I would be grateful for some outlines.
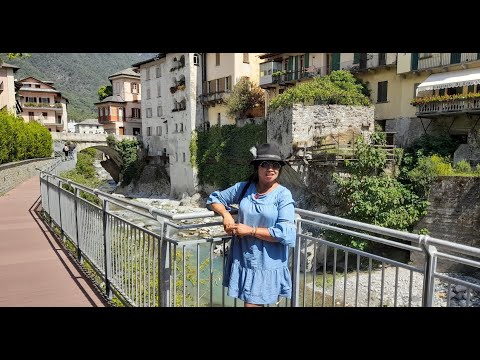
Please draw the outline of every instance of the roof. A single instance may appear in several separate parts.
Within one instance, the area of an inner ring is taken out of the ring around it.
[[[472,68],[468,69],[433,74],[426,78],[417,88],[417,96],[419,91],[427,91],[431,90],[448,88],[480,84],[480,68]]]
[[[109,96],[98,102],[94,103],[95,105],[98,104],[110,102],[124,103],[126,102],[121,96],[117,95],[111,95],[113,96]]]
[[[167,56],[165,55],[168,53],[159,53],[154,57],[147,60],[142,61],[134,64],[132,64],[132,66],[136,67],[140,67],[138,66],[151,62],[156,61]]]
[[[259,59],[264,59],[280,55],[283,53],[266,53],[264,54],[259,56]]]
[[[140,75],[136,72],[134,67],[132,67],[120,71],[109,76],[108,79],[109,79],[116,76],[132,76],[138,78],[140,78]]]
[[[15,73],[18,69],[21,69],[18,66],[12,65],[5,62],[2,62],[0,65],[0,67],[11,68],[12,68]]]
[[[40,88],[24,87],[23,86],[19,89],[22,91],[42,92],[53,93],[57,93],[61,94],[61,92],[57,90],[53,89],[44,89]]]
[[[100,125],[100,122],[99,124],[98,119],[87,119],[83,121],[75,124],[75,126],[84,125]]]

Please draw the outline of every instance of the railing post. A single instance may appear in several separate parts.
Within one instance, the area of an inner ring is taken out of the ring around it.
[[[61,208],[61,198],[60,200],[61,194],[61,180],[58,180],[57,178],[58,184],[57,182],[58,200],[59,209],[60,235],[60,240],[61,238],[62,242],[65,242],[65,235],[63,229],[62,219]]]
[[[107,298],[111,301],[112,296],[112,292],[110,284],[111,272],[111,263],[110,258],[111,260],[110,241],[110,230],[108,224],[107,225],[108,219],[108,212],[109,204],[107,198],[102,198],[103,222],[104,247],[105,269],[105,290]]]
[[[47,198],[48,208],[49,224],[52,229],[53,227],[53,222],[51,214],[50,203],[49,193],[50,183],[49,178],[49,174],[46,174],[47,188]]]
[[[77,187],[74,187],[74,202],[75,220],[75,224],[77,252],[77,258],[80,264],[82,263],[82,254],[80,246],[79,232],[78,221],[78,203],[79,191]]]
[[[292,279],[292,290],[291,307],[298,307],[299,290],[300,266],[300,235],[302,230],[301,225],[299,220],[301,220],[301,216],[295,213],[295,219],[297,228],[296,235],[296,243],[293,250]]]
[[[421,235],[419,240],[419,244],[423,251],[425,255],[424,279],[423,284],[422,305],[425,307],[433,307],[434,283],[435,280],[434,275],[436,269],[437,259],[436,253],[437,253],[436,247],[428,244],[429,235]]]
[[[170,249],[169,242],[166,240],[169,236],[169,231],[168,226],[169,222],[157,215],[157,220],[161,222],[162,226],[161,231],[161,235],[159,247],[160,252],[159,253],[158,275],[159,293],[159,307],[171,307],[170,290],[171,286]]]

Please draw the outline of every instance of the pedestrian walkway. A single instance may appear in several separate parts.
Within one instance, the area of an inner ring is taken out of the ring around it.
[[[35,210],[39,202],[39,177],[35,177],[21,184],[0,198],[0,306],[5,307],[101,307],[106,306],[105,301],[90,284],[89,280],[83,274],[41,220]]]

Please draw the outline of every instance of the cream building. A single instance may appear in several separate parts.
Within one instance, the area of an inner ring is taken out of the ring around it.
[[[75,133],[88,134],[104,134],[105,132],[103,126],[103,125],[98,122],[98,119],[87,119],[83,121],[78,123],[74,124],[75,129]]]
[[[52,81],[41,81],[33,77],[28,77],[17,82],[22,86],[18,91],[21,105],[23,110],[21,114],[25,121],[37,121],[46,127],[51,132],[67,132],[67,109],[68,99],[62,96],[61,92],[55,89]]]
[[[141,108],[141,89],[140,76],[137,68],[133,67],[118,72],[108,77],[112,85],[112,96],[109,96],[99,102],[95,103],[98,111],[98,117],[99,123],[103,125],[105,132],[120,135],[140,135],[142,127]]]
[[[478,122],[480,111],[480,53],[398,53],[397,73],[400,80],[400,93],[401,101],[399,114],[390,121],[386,121],[386,129],[396,133],[397,142],[401,145],[406,146],[423,134],[448,134],[457,139],[465,150],[473,154],[480,145],[480,132]],[[414,106],[410,103],[416,98],[426,98],[436,96],[436,101],[421,103]]]
[[[260,65],[259,83],[260,87],[266,90],[265,97],[265,114],[267,113],[270,100],[274,97],[282,93],[288,88],[294,86],[299,82],[308,80],[315,76],[324,76],[330,73],[331,67],[331,55],[326,53],[268,53],[258,56],[261,62]]]
[[[259,66],[260,62],[259,53],[204,53],[205,61],[203,67],[204,78],[202,84],[202,92],[199,96],[200,102],[204,106],[205,116],[205,124],[207,128],[214,125],[220,125],[235,124],[235,119],[228,117],[225,102],[233,88],[241,77],[248,77],[254,84],[259,85]],[[263,114],[258,115],[263,116]]]
[[[190,145],[193,131],[203,125],[203,108],[197,100],[202,88],[202,55],[195,53],[160,53],[155,58],[132,65],[140,68],[143,91],[150,89],[150,98],[142,101],[143,140],[149,156],[159,157],[162,162],[168,156],[169,171],[171,186],[171,195],[179,197],[184,193],[193,194],[198,190],[197,169],[191,166]]]
[[[15,87],[14,75],[19,68],[19,67],[2,62],[0,65],[0,110],[6,109],[8,112],[17,113],[17,104],[15,94],[16,94]]]

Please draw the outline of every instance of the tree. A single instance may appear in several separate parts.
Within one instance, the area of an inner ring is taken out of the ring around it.
[[[247,111],[257,106],[264,106],[264,93],[262,89],[250,81],[248,77],[241,77],[237,84],[233,88],[231,95],[226,101],[227,109],[227,116],[234,118],[240,118],[244,117]]]
[[[105,85],[100,87],[97,93],[100,101],[104,99],[109,96],[112,96],[113,92],[112,87],[111,85]]]
[[[28,57],[31,55],[28,53],[7,53],[8,60],[9,59],[19,58],[22,59],[26,57]],[[3,62],[3,61],[1,57],[0,58],[0,66]]]

